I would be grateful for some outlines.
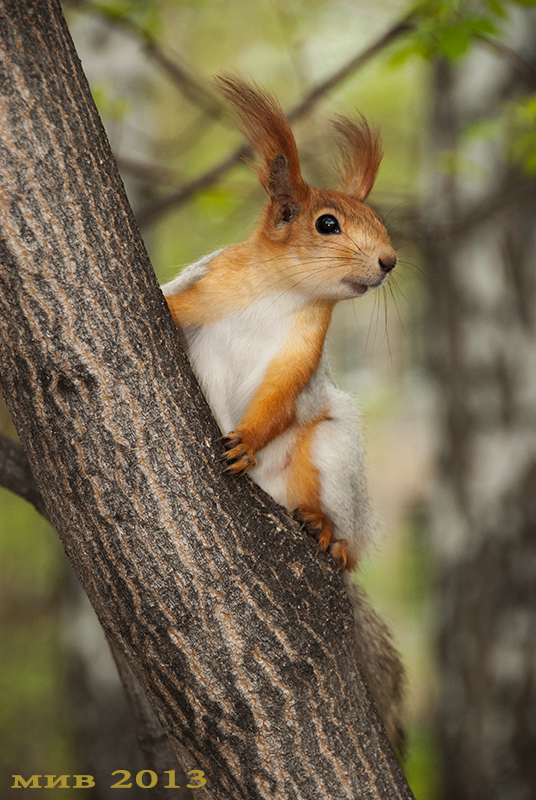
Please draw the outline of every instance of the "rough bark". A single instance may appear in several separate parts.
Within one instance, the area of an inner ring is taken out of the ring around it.
[[[518,73],[481,55],[456,70],[444,63],[437,64],[434,144],[438,151],[451,151],[486,164],[492,175],[478,187],[454,174],[436,178],[428,219],[432,231],[427,242],[432,294],[429,341],[440,393],[442,435],[439,479],[433,507],[436,548],[441,562],[439,641],[441,696],[438,718],[443,766],[444,797],[448,800],[500,800],[536,797],[536,490],[536,290],[535,233],[536,181],[506,163],[495,143],[463,140],[465,126],[494,111],[501,101],[526,89]],[[519,46],[525,40],[527,58],[535,52],[536,16],[527,14]]]
[[[115,663],[128,699],[129,706],[134,713],[138,742],[146,763],[147,769],[154,771],[158,775],[163,775],[170,770],[175,770],[175,778],[174,782],[181,788],[168,787],[165,783],[159,783],[152,789],[148,790],[151,800],[193,800],[193,791],[187,788],[189,780],[177,761],[175,753],[167,736],[146,697],[144,692],[124,656],[113,643],[109,642]]]
[[[333,563],[296,529],[286,514],[248,480],[234,481],[221,475],[217,430],[180,351],[179,341],[143,247],[56,0],[4,0],[0,5],[0,175],[0,309],[1,385],[49,515],[104,629],[138,677],[185,770],[203,769],[207,782],[203,796],[214,798],[394,798],[411,796],[358,672],[349,606]]]

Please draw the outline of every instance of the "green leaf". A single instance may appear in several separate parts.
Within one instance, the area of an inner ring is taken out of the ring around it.
[[[456,60],[466,53],[469,47],[470,41],[470,33],[466,30],[461,28],[457,29],[453,29],[444,35],[439,43],[439,51],[451,60]]]
[[[113,0],[96,0],[93,4],[94,9],[110,18],[120,22],[130,22],[135,24],[144,35],[150,38],[157,38],[161,30],[161,22],[160,5],[154,0]]]
[[[506,12],[504,8],[504,4],[498,0],[487,0],[487,4],[491,12],[504,20],[507,16]]]
[[[479,18],[474,18],[468,21],[467,25],[473,35],[477,34],[486,35],[494,35],[498,33],[497,27],[488,19],[484,17],[477,17]]]

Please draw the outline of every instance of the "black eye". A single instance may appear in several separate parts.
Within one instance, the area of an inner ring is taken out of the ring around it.
[[[337,234],[341,232],[340,228],[339,223],[336,217],[330,214],[324,214],[319,217],[316,221],[315,227],[318,232],[325,235],[332,234]]]

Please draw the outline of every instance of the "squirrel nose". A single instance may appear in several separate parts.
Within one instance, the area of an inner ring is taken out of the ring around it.
[[[390,272],[396,265],[397,261],[397,257],[395,253],[391,255],[383,256],[378,259],[381,270],[386,273]]]

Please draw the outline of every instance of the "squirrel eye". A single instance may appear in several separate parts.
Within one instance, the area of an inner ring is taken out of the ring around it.
[[[315,227],[318,232],[325,235],[330,234],[337,234],[341,232],[340,228],[339,223],[336,217],[330,214],[324,214],[319,217],[316,221]]]

